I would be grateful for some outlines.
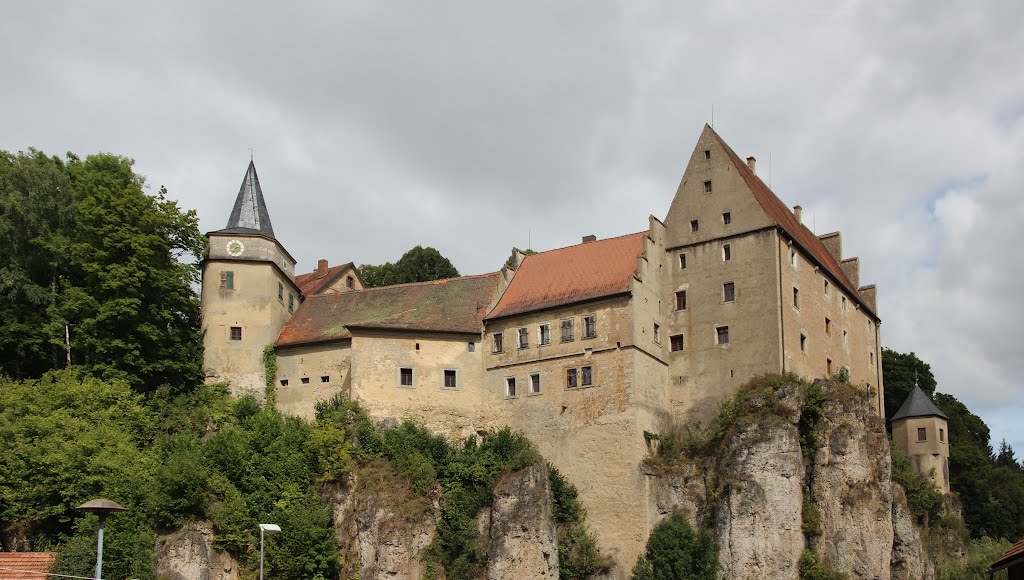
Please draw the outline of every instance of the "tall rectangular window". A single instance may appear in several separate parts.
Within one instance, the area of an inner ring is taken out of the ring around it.
[[[293,312],[294,310],[294,295],[290,293],[289,292],[288,299],[288,308],[289,312]]]
[[[848,345],[848,333],[845,329],[842,335],[844,347]]]
[[[926,428],[917,428],[917,440],[920,441],[926,441],[927,439],[927,432]]]
[[[516,397],[516,379],[513,377],[506,377],[506,397]]]
[[[682,291],[678,291],[675,293],[676,303],[676,310],[685,310],[687,306],[687,300],[686,291],[684,290]]]
[[[220,275],[221,288],[230,290],[234,290],[234,281],[233,271],[222,271]]]
[[[941,442],[945,442],[945,438],[944,429],[940,428],[939,431],[939,441]]]
[[[518,340],[518,349],[526,349],[528,346],[528,329],[524,327],[517,330]]]
[[[690,224],[691,228],[691,232],[698,232],[699,230],[699,221],[697,220],[691,220]]]
[[[499,353],[503,352],[503,333],[498,332],[493,335],[492,344],[492,353]]]
[[[798,263],[797,258],[797,254],[795,250],[794,249],[790,249],[789,257],[790,259],[791,267],[796,268]]]
[[[730,335],[728,326],[720,326],[716,328],[716,339],[718,345],[726,345],[730,343]]]
[[[561,320],[561,342],[571,342],[574,338],[573,323],[572,319]]]
[[[576,368],[571,368],[566,370],[566,388],[575,388],[579,385],[577,383],[578,377],[578,372]]]
[[[454,370],[444,370],[444,388],[452,389],[457,388],[457,372]]]
[[[538,326],[538,341],[540,345],[546,345],[550,344],[550,324],[542,324]]]
[[[653,325],[653,339],[655,343],[659,343],[660,345],[660,328],[659,324],[655,323]]]
[[[824,326],[826,335],[830,335],[831,333],[831,320],[827,317],[826,316]]]
[[[580,372],[581,386],[591,386],[593,383],[593,374],[591,366],[582,366]]]
[[[592,338],[596,337],[596,315],[588,315],[583,317],[583,338]]]
[[[242,328],[237,326],[232,326],[234,327],[230,327],[230,339],[234,341],[242,341]]]
[[[793,306],[798,309],[800,308],[800,302],[799,289],[795,287],[793,289]]]
[[[844,313],[847,309],[847,301],[845,296],[841,296],[841,308]]]
[[[704,182],[704,189],[705,193],[712,193],[712,182],[709,180]]]
[[[731,261],[731,244],[723,244],[722,251],[723,261]]]
[[[826,360],[826,371],[827,376],[831,377],[833,374],[833,363],[832,359],[828,358]]]
[[[284,291],[284,287],[282,283],[278,281],[278,299],[283,302]]]
[[[800,349],[802,352],[806,352],[806,348],[807,338],[805,334],[801,333],[800,336]]]
[[[413,386],[413,369],[411,368],[405,367],[400,369],[400,386]]]
[[[684,269],[687,267],[686,264],[686,254],[682,252],[679,256],[679,259],[680,269]]]
[[[824,292],[825,296],[829,296],[830,294],[830,285],[829,283],[826,279],[824,282]]]
[[[467,342],[468,348],[468,352],[475,352],[475,342],[471,341]]]
[[[722,215],[724,225],[730,225],[731,223],[731,212],[724,212]]]
[[[530,374],[530,394],[541,394],[541,389],[540,374]]]
[[[730,302],[735,300],[735,286],[733,282],[728,282],[723,285],[723,297],[725,302]]]
[[[681,335],[675,335],[670,337],[670,341],[671,345],[670,347],[672,352],[684,351],[684,335],[680,334]]]
[[[346,281],[346,286],[349,288],[354,288],[354,277],[352,276],[347,276]]]

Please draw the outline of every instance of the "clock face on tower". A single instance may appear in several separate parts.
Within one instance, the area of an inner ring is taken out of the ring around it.
[[[227,243],[226,249],[228,254],[235,257],[242,255],[244,251],[244,246],[242,242],[238,240],[232,240]]]

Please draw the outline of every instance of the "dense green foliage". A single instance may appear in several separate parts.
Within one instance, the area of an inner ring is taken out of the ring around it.
[[[801,555],[798,563],[799,575],[800,580],[842,580],[848,577],[846,575],[833,571],[827,564],[821,561],[809,550],[805,549]]]
[[[15,155],[0,151],[0,372],[17,378],[38,377],[47,370],[65,367],[65,321],[69,324],[72,362],[100,378],[125,380],[137,389],[150,390],[167,383],[178,387],[194,384],[200,376],[199,300],[192,288],[199,276],[197,261],[204,251],[195,211],[182,212],[175,202],[167,199],[162,188],[156,196],[145,195],[143,178],[134,173],[130,159],[107,154],[92,155],[83,160],[69,154],[65,160],[32,150]]]
[[[965,558],[956,558],[940,559],[936,567],[936,580],[1006,580],[1008,575],[1005,569],[995,573],[991,578],[988,573],[989,567],[1011,546],[1011,542],[1006,540],[994,540],[987,537],[972,540],[967,547],[967,552]]]
[[[378,265],[364,264],[359,267],[360,276],[367,287],[377,287],[397,284],[429,281],[460,276],[459,272],[446,257],[432,247],[416,246],[407,252],[395,263],[388,262]]]
[[[945,508],[943,495],[932,482],[914,470],[910,459],[895,447],[891,447],[892,461],[892,476],[894,481],[902,486],[905,492],[909,509],[916,516],[926,518],[926,521],[931,520],[942,514]]]
[[[948,439],[950,447],[950,487],[959,497],[965,523],[972,537],[979,538],[985,536],[1014,540],[1024,536],[1024,467],[1016,457],[1011,447],[1004,442],[997,451],[993,452],[989,429],[982,419],[973,413],[960,401],[948,394],[934,393],[934,403],[948,416]],[[935,391],[937,385],[928,365],[913,354],[902,354],[887,349],[883,354],[887,408],[892,404],[894,413],[913,387],[915,368],[921,388],[929,394]],[[921,506],[934,504],[933,499],[921,498],[923,502],[917,510],[932,511]],[[913,501],[912,486],[907,488],[908,501]],[[896,459],[893,464],[895,469],[900,462]]]
[[[937,386],[937,382],[932,373],[930,365],[918,358],[913,352],[905,354],[883,347],[882,357],[885,395],[885,417],[890,420],[910,394],[916,382],[929,397],[933,396]]]
[[[648,540],[645,553],[639,558],[632,572],[632,580],[716,579],[719,566],[717,543],[710,531],[695,532],[684,514],[675,511],[671,516],[655,526]]]

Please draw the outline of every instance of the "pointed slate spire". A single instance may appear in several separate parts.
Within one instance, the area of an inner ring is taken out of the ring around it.
[[[937,416],[948,420],[948,417],[939,409],[934,404],[917,384],[910,394],[890,421],[913,417]]]
[[[222,232],[233,233],[258,233],[276,239],[273,230],[254,164],[251,160],[244,177],[226,228]]]

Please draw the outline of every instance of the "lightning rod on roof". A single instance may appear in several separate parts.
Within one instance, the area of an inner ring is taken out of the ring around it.
[[[250,155],[250,160],[253,161],[254,155],[254,148],[249,147]]]

